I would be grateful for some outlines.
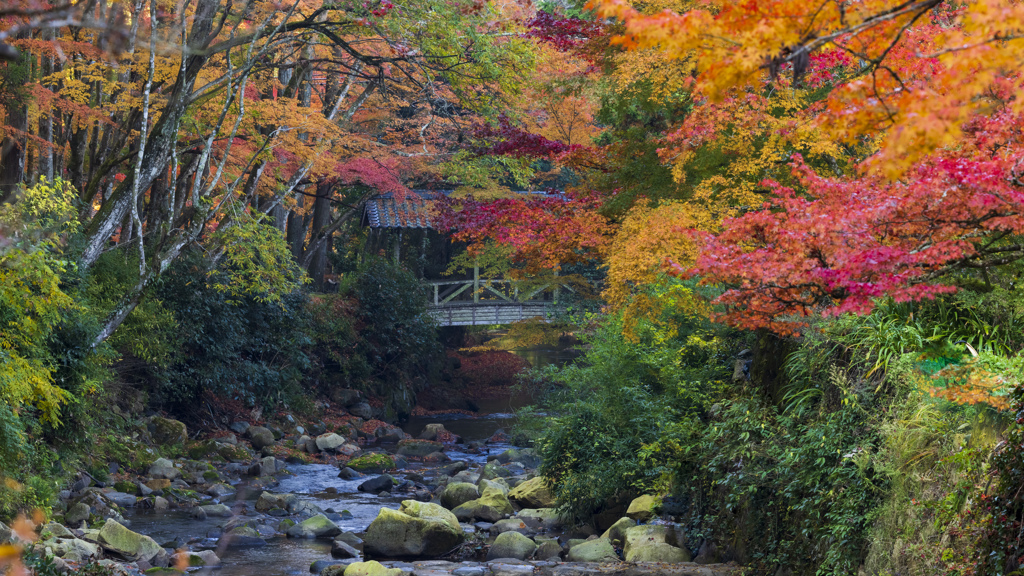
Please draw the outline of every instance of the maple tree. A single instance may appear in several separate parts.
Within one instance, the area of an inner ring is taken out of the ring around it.
[[[819,313],[867,312],[882,295],[902,301],[927,298],[956,289],[944,276],[953,270],[987,270],[1021,258],[1020,163],[1019,123],[1022,44],[1017,32],[1024,12],[1015,3],[983,0],[953,5],[937,1],[896,3],[864,2],[848,6],[831,2],[679,3],[666,10],[641,10],[624,0],[593,2],[600,15],[619,18],[624,31],[615,41],[635,52],[658,54],[689,66],[690,76],[678,81],[696,103],[692,114],[675,130],[667,132],[662,157],[674,162],[677,179],[685,179],[684,167],[700,160],[710,141],[734,158],[725,173],[700,180],[695,197],[706,206],[731,189],[743,193],[725,201],[724,217],[719,232],[706,225],[695,267],[677,263],[671,268],[729,288],[717,301],[725,306],[724,319],[736,325],[791,333],[802,325],[798,316]],[[752,146],[759,131],[784,145]]]

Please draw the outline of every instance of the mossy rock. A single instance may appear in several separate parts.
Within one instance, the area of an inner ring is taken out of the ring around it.
[[[539,476],[521,483],[511,490],[508,496],[511,501],[524,508],[551,508],[556,505],[556,501],[548,486],[547,481],[542,477]]]
[[[203,473],[203,478],[209,482],[215,482],[220,480],[220,475],[214,470],[208,470]]]
[[[344,571],[344,576],[402,576],[404,572],[398,568],[388,568],[376,561],[371,561],[365,562],[359,562],[353,563],[347,566]]]
[[[383,473],[383,472],[396,469],[395,463],[392,457],[385,454],[373,453],[360,456],[349,461],[346,466],[363,473]]]
[[[212,455],[217,455],[218,448],[216,443],[211,440],[205,440],[203,441],[187,444],[185,451],[188,457],[193,460],[199,460],[208,458]]]
[[[656,517],[661,507],[661,497],[652,495],[642,495],[631,502],[626,513],[628,517],[639,522],[646,522]]]
[[[241,462],[250,460],[251,456],[250,452],[240,445],[221,444],[217,449],[217,453],[226,460],[234,462]]]
[[[308,453],[296,449],[293,442],[291,446],[280,444],[275,445],[265,450],[265,453],[268,453],[278,459],[293,462],[299,462],[303,464],[309,464],[317,461]]]
[[[136,494],[138,491],[137,485],[132,482],[126,481],[119,481],[114,484],[114,489],[119,492],[122,492],[128,494]]]

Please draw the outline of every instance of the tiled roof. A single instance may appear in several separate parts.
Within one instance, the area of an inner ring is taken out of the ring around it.
[[[430,206],[433,200],[439,195],[450,195],[453,190],[411,190],[401,195],[391,192],[380,194],[370,198],[365,205],[362,224],[374,228],[432,228]],[[522,194],[547,194],[540,191],[517,191]]]
[[[430,203],[439,194],[447,194],[451,191],[413,190],[401,195],[405,198],[396,198],[396,194],[391,192],[375,196],[369,199],[365,205],[363,221],[365,225],[375,228],[431,228],[430,215]]]

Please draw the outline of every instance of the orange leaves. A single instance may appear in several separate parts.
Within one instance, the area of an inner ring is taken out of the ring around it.
[[[935,0],[924,0],[897,4],[880,0],[846,3],[826,1],[778,0],[767,2],[723,1],[712,7],[698,2],[676,11],[640,12],[627,0],[594,0],[600,14],[624,21],[626,33],[619,41],[632,49],[656,49],[673,58],[694,59],[697,64],[697,89],[714,102],[724,101],[734,89],[758,89],[771,71],[792,70],[797,79],[806,71],[807,57],[823,50],[840,50],[850,55],[858,71],[832,88],[824,113],[813,119],[816,125],[843,142],[852,143],[883,133],[880,150],[869,167],[891,179],[902,175],[913,163],[934,150],[956,142],[961,124],[987,109],[993,101],[992,87],[1003,77],[1015,78],[1024,58],[1024,40],[1018,33],[1024,23],[1024,6],[1004,0],[972,0],[956,11]],[[1022,88],[1015,79],[1012,90],[1020,108]]]
[[[640,201],[626,216],[608,248],[605,263],[608,269],[606,288],[602,295],[614,310],[628,303],[636,288],[655,283],[665,263],[671,261],[687,267],[694,263],[696,256],[696,245],[683,230],[697,227],[701,217],[693,215],[700,209],[681,203],[667,203],[652,209],[647,201]]]

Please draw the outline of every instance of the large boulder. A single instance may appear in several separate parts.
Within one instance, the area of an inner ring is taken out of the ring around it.
[[[160,445],[169,445],[184,444],[188,439],[187,429],[185,424],[179,421],[157,416],[152,416],[147,423],[147,428],[154,442]]]
[[[439,423],[433,423],[431,424],[427,424],[418,438],[425,440],[437,440],[438,434],[446,430],[443,424]]]
[[[250,426],[245,432],[249,439],[254,449],[259,450],[263,448],[274,444],[275,440],[273,432],[267,428],[260,426]]]
[[[633,500],[627,509],[626,516],[639,522],[646,522],[656,517],[658,508],[660,507],[661,497],[650,495],[643,495]]]
[[[670,526],[660,525],[642,525],[629,528],[625,530],[625,541],[623,549],[624,558],[628,562],[658,562],[671,563],[688,562],[692,559],[689,551],[675,546],[676,540],[676,533]]]
[[[399,511],[386,508],[381,509],[378,516],[368,527],[364,537],[364,551],[369,555],[385,557],[411,557],[436,556],[446,553],[463,541],[465,535],[454,514],[437,504],[423,503],[411,500],[404,500]]]
[[[551,508],[556,505],[556,501],[544,479],[539,476],[521,483],[511,490],[508,495],[509,500],[523,508]]]
[[[98,533],[98,542],[106,549],[116,553],[130,561],[141,561],[149,562],[165,551],[151,537],[139,534],[128,529],[113,519],[108,519]]]
[[[628,517],[622,517],[600,536],[607,539],[614,543],[618,542],[620,545],[625,542],[625,534],[628,529],[636,526],[636,522]]]
[[[474,500],[480,497],[479,489],[473,484],[462,482],[454,482],[447,485],[440,496],[440,503],[445,507],[449,509],[453,509],[464,503]]]
[[[512,513],[513,509],[506,495],[505,489],[496,483],[481,484],[485,486],[479,499],[466,502],[455,508],[453,512],[459,520],[482,520],[488,522],[495,522]]]
[[[397,454],[402,456],[422,458],[435,452],[439,452],[443,451],[443,444],[435,441],[415,439],[406,439],[398,442],[398,447]]]
[[[333,452],[345,444],[345,438],[334,433],[327,433],[317,437],[315,441],[316,446],[320,451]]]
[[[619,559],[610,541],[606,538],[599,538],[594,540],[589,540],[572,547],[569,551],[566,559],[573,562],[617,562]]]
[[[286,532],[289,537],[296,538],[333,538],[341,534],[341,529],[323,514],[317,514],[296,525],[289,527]]]
[[[521,560],[525,560],[531,557],[537,549],[537,544],[525,536],[517,532],[510,531],[499,534],[488,551],[487,558],[489,560],[501,558],[511,558]]]

